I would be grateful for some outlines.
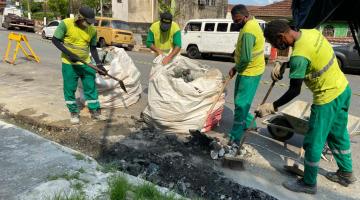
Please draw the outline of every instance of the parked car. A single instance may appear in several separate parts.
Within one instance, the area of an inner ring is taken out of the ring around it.
[[[48,38],[52,38],[54,34],[54,33],[61,21],[59,20],[56,20],[52,21],[45,26],[42,31],[42,38],[46,39]]]
[[[358,53],[358,51],[354,43],[350,43],[350,44],[339,46],[337,46],[333,47],[338,62],[340,67],[343,71],[346,70],[355,70],[360,71],[360,57]]]
[[[131,51],[134,47],[135,43],[133,32],[131,31],[127,22],[112,18],[101,17],[97,17],[96,20],[95,26],[97,30],[98,41],[98,45],[101,47],[105,47],[107,45],[122,47],[126,49]]]
[[[4,15],[2,23],[2,27],[3,27],[9,30],[16,29],[25,30],[31,32],[35,32],[35,21],[33,20],[31,20],[13,13],[9,13],[6,15]]]
[[[233,56],[234,54],[240,30],[235,28],[233,21],[230,19],[192,19],[187,22],[183,31],[182,32],[182,53],[186,53],[189,58],[209,57],[214,54],[227,55]],[[271,49],[271,45],[266,42],[264,52],[266,57],[270,56]],[[263,30],[264,30],[266,22],[262,20],[258,20],[258,21]]]

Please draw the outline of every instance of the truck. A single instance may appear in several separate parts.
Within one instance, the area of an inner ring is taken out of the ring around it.
[[[9,30],[16,29],[25,30],[31,32],[35,32],[35,21],[33,20],[28,19],[22,16],[23,11],[15,7],[6,7],[3,12],[2,27],[3,27]]]

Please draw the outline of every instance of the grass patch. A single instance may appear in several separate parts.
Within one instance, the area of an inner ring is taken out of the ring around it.
[[[61,192],[56,194],[51,198],[45,198],[48,200],[86,200],[86,198],[84,194],[79,193],[71,194],[66,194]]]
[[[77,182],[77,183],[71,185],[71,189],[72,188],[77,191],[82,192],[84,187],[84,186],[81,182]]]
[[[82,174],[83,173],[85,173],[85,169],[82,167],[76,171],[78,171],[78,172]]]
[[[109,188],[108,192],[111,200],[122,200],[126,198],[126,193],[130,188],[131,187],[126,179],[127,178],[125,178],[121,176],[117,176],[112,178],[109,180]]]
[[[100,169],[101,172],[106,173],[113,172],[117,172],[118,170],[117,164],[113,162],[109,163],[107,163],[103,165]]]
[[[87,158],[83,155],[78,153],[73,153],[75,154],[71,154],[75,157],[76,160],[84,160]]]
[[[47,179],[51,181],[53,180],[64,179],[68,181],[70,180],[77,179],[75,180],[80,180],[80,173],[78,172],[76,172],[72,174],[66,173],[65,173],[61,175],[48,176]]]
[[[130,199],[139,200],[178,200],[178,198],[174,198],[174,194],[169,195],[165,195],[161,193],[157,190],[156,186],[152,184],[146,184],[139,186],[134,186],[128,183],[127,179],[121,176],[117,176],[112,178],[109,180],[109,184],[108,195],[109,193],[110,200],[122,200],[127,198],[127,195],[132,195]]]

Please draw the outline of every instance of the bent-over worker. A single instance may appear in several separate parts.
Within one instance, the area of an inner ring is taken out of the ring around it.
[[[275,47],[282,50],[291,46],[293,49],[289,62],[290,74],[290,85],[288,91],[276,101],[272,103],[266,103],[258,107],[257,114],[261,117],[274,113],[278,108],[287,103],[300,94],[303,81],[313,94],[313,102],[309,122],[309,130],[305,135],[303,145],[305,152],[304,167],[305,165],[304,177],[295,181],[286,182],[282,185],[288,189],[295,192],[301,192],[313,194],[317,193],[317,174],[323,148],[327,141],[339,168],[337,172],[330,172],[326,174],[327,179],[345,186],[347,186],[356,180],[353,174],[350,140],[347,128],[349,105],[350,107],[351,90],[347,80],[344,74],[340,69],[332,47],[322,33],[315,29],[305,29],[295,30],[291,29],[287,22],[282,20],[274,20],[268,24],[264,32],[266,39]],[[282,78],[284,71],[284,65],[279,65],[272,70],[272,78],[276,81]]]
[[[173,22],[173,18],[172,14],[168,12],[165,12],[160,15],[160,20],[152,24],[149,30],[146,43],[147,47],[154,51],[158,55],[162,55],[167,56],[163,59],[162,64],[165,65],[171,62],[174,57],[180,52],[182,43],[181,36],[181,31],[178,24],[175,22]]]

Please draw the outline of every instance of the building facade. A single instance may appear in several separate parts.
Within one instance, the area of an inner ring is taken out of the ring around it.
[[[141,30],[147,29],[154,21],[158,20],[160,11],[159,10],[159,0],[112,0],[112,14],[114,18],[118,18],[125,21],[129,22],[130,26],[134,29],[133,31],[137,32]],[[175,5],[174,12],[174,20],[182,27],[189,19],[202,18],[225,18],[227,10],[228,0],[161,0],[169,5]]]

